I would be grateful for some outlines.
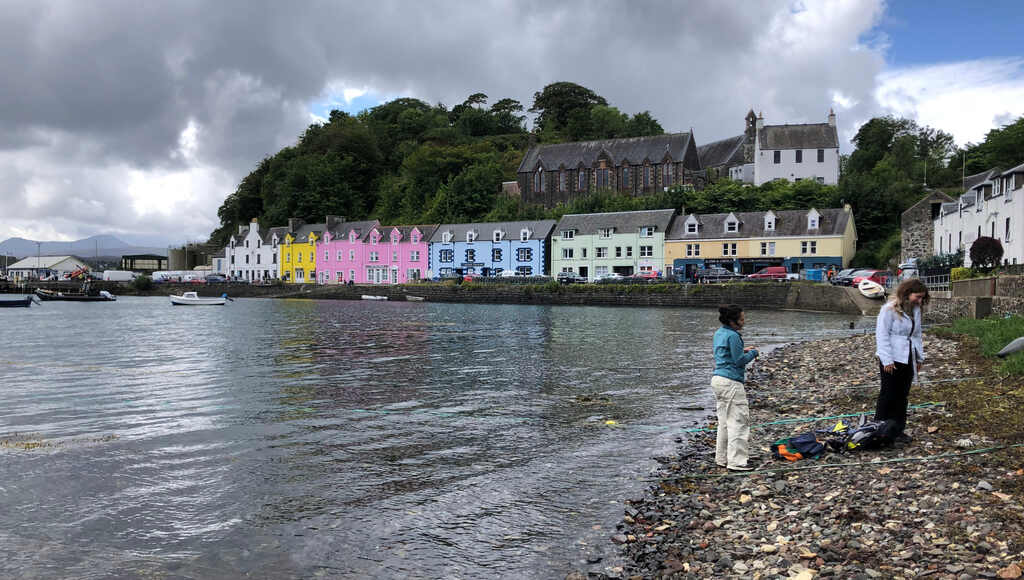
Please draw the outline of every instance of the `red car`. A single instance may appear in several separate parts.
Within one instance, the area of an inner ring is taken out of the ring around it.
[[[654,281],[660,279],[659,273],[654,271],[641,271],[634,274],[632,278],[640,280]]]
[[[884,286],[893,273],[883,270],[861,270],[853,279],[852,284],[855,288],[864,279],[870,280]]]
[[[771,267],[765,267],[754,273],[747,276],[748,279],[787,279],[787,272],[785,266],[773,266]]]

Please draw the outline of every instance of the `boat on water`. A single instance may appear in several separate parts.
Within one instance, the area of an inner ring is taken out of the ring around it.
[[[22,298],[12,299],[0,299],[0,307],[29,307],[32,303],[38,299],[31,295]]]
[[[424,297],[411,295],[406,295],[406,300],[409,301],[424,301],[425,299]]]
[[[40,300],[47,301],[64,301],[87,302],[101,302],[116,301],[116,296],[105,290],[101,290],[97,292],[90,292],[86,287],[81,291],[63,291],[38,288],[35,290],[35,294]]]
[[[388,296],[376,295],[363,295],[362,294],[361,299],[366,300],[388,300]]]
[[[227,301],[231,300],[225,293],[218,297],[201,297],[194,291],[188,291],[179,296],[171,295],[169,297],[172,305],[225,305]]]
[[[857,287],[860,293],[867,298],[880,299],[885,297],[885,288],[881,285],[870,280],[865,279],[860,282]]]

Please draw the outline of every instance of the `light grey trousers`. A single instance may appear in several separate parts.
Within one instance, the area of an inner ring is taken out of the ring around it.
[[[716,398],[716,406],[718,423],[715,461],[720,466],[732,468],[746,466],[748,459],[749,419],[749,407],[743,383],[715,375],[710,382]]]

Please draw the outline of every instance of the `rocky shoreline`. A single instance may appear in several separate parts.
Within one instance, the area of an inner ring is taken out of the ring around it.
[[[973,578],[1019,578],[1024,562],[1024,437],[1019,419],[1024,397],[1019,380],[992,376],[989,363],[975,354],[968,340],[926,335],[927,364],[910,394],[909,443],[885,449],[825,453],[821,458],[789,462],[771,458],[772,441],[816,429],[831,429],[839,419],[856,423],[858,414],[872,415],[878,386],[873,334],[782,347],[756,362],[747,380],[751,409],[751,454],[756,473],[733,474],[714,465],[714,416],[708,416],[708,430],[695,429],[680,438],[680,456],[659,459],[662,465],[645,496],[627,501],[624,518],[611,540],[621,545],[627,565],[588,574],[592,577],[629,578],[930,578],[965,580]],[[569,578],[586,578],[582,572],[571,572]]]

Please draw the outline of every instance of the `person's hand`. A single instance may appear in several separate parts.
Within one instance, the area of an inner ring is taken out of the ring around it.
[[[885,365],[883,368],[884,371],[889,374],[893,374],[895,369],[895,364],[893,363],[888,364],[890,365]]]
[[[744,347],[744,352],[748,352],[752,350],[755,350],[755,347]]]

